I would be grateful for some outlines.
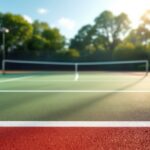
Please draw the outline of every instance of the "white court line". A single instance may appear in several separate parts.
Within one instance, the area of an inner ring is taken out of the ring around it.
[[[150,90],[0,90],[0,93],[150,93]]]
[[[29,77],[19,77],[15,78],[7,79],[0,81],[0,83],[11,82],[25,79],[31,78],[31,76]]]
[[[150,127],[150,121],[109,121],[111,122],[107,121],[0,121],[0,127]]]
[[[27,82],[25,81],[30,82],[75,82],[73,81],[82,82],[123,82],[132,81],[136,81],[136,79],[132,80],[133,79],[129,80],[37,80],[33,79],[33,80],[28,79],[30,80],[26,79],[28,80],[23,80],[20,82]]]

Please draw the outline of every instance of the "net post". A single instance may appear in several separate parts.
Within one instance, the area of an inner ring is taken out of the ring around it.
[[[147,59],[146,64],[145,68],[146,66],[146,76],[148,76],[149,72],[149,61]]]
[[[79,77],[78,70],[78,63],[75,63],[75,81],[77,81]]]
[[[2,60],[2,75],[5,75],[5,60]]]

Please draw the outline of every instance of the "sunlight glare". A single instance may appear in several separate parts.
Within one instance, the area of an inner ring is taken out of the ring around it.
[[[139,25],[141,16],[147,11],[145,10],[150,10],[150,1],[146,0],[116,0],[116,4],[113,5],[111,9],[115,14],[120,14],[118,13],[125,12],[127,14],[128,14],[129,17],[132,23],[132,25],[134,28],[138,26]]]

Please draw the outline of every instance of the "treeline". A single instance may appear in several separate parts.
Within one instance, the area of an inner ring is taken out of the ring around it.
[[[6,58],[13,59],[39,59],[43,60],[48,59],[52,59],[53,57],[51,56],[55,55],[55,56],[59,55],[59,53],[65,52],[65,37],[61,34],[57,28],[51,28],[47,23],[43,22],[36,21],[31,24],[25,20],[22,16],[18,15],[14,15],[10,13],[6,13],[8,14],[0,14],[1,27],[4,27],[9,29],[9,33],[7,34],[6,32],[6,40],[5,38],[6,44]],[[0,40],[2,44],[2,35],[0,35]],[[1,49],[1,56],[2,54],[2,47]]]
[[[146,11],[141,18],[141,25],[140,23],[136,30],[131,27],[131,22],[127,14],[123,13],[116,16],[110,11],[104,11],[94,20],[94,24],[89,24],[82,27],[75,36],[75,37],[71,39],[69,43],[67,41],[65,37],[60,33],[59,29],[50,27],[47,23],[43,22],[35,21],[31,24],[25,20],[22,16],[9,13],[4,14],[0,12],[0,23],[1,27],[7,27],[10,31],[6,36],[6,59],[20,59],[31,60],[66,61],[100,61],[121,60],[125,60],[150,59],[150,11]],[[2,33],[0,33],[0,40],[1,46],[2,44]],[[2,46],[1,47],[0,55],[2,60]]]
[[[91,24],[86,25],[80,29],[77,35],[71,40],[70,47],[74,49],[80,53],[80,57],[81,57],[85,60],[97,61],[102,60],[128,60],[149,59],[150,61],[150,20],[149,15],[150,17],[150,11],[145,12],[145,13],[141,18],[141,24],[136,28],[138,29],[132,29],[131,26],[131,22],[128,16],[124,13],[122,13],[117,16],[115,16],[112,12],[108,11],[103,11],[94,21],[94,25],[89,25]]]

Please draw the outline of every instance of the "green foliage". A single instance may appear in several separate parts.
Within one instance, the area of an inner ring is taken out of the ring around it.
[[[7,14],[0,14],[1,21],[0,23],[0,27],[4,27],[9,29],[9,33],[7,34],[6,35],[6,52],[10,54],[7,55],[7,57],[19,58],[17,57],[27,57],[31,58],[42,57],[45,55],[46,58],[50,57],[51,53],[56,54],[63,50],[65,46],[66,42],[65,41],[65,37],[60,33],[58,29],[54,28],[50,28],[48,24],[44,22],[40,22],[36,20],[33,24],[28,23],[23,17],[19,15],[15,15],[10,13],[5,13]],[[2,42],[2,35],[0,35],[0,39]]]
[[[74,48],[80,51],[81,56],[87,58],[87,59],[95,53],[95,52],[100,50],[101,51],[105,50],[110,56],[109,58],[111,58],[114,50],[117,46],[121,40],[121,37],[125,36],[125,35],[129,29],[129,26],[130,22],[127,15],[123,13],[119,14],[121,15],[115,16],[112,12],[108,11],[103,11],[95,20],[95,24],[93,25],[87,25],[82,27],[79,31],[77,35],[72,39],[70,44],[70,48]]]
[[[148,56],[148,52],[149,52],[145,46],[141,45],[142,46],[136,46],[135,52],[134,55],[136,58],[137,59],[141,59],[145,60],[149,59]]]
[[[146,13],[141,17],[141,24],[136,28],[138,29],[132,29],[129,34],[125,40],[133,43],[137,46],[148,45],[150,44],[150,17],[149,19],[150,14],[150,10],[148,11],[144,12]]]
[[[142,40],[140,35],[137,30],[133,29],[134,30],[131,30],[129,34],[126,38],[125,41],[128,42],[132,43],[137,46],[140,45],[142,45]]]
[[[66,44],[66,40],[64,36],[60,33],[59,29],[55,28],[51,28],[46,22],[41,22],[37,20],[33,22],[33,24],[28,23],[22,16],[9,13],[4,14],[0,13],[0,27],[7,27],[10,31],[6,36],[6,52],[9,53],[7,57],[17,58],[21,59],[28,58],[32,59],[34,58],[39,59],[48,60],[75,61],[98,61],[121,60],[127,60],[146,59],[150,60],[150,9],[141,17],[141,24],[135,29],[130,30],[130,21],[128,17],[124,12],[118,15],[114,15],[111,11],[104,11],[98,16],[96,18],[93,25],[89,24],[83,26],[78,32],[75,37],[71,39],[69,45]],[[2,43],[2,35],[0,35],[0,40]]]
[[[116,48],[113,54],[113,59],[116,60],[133,60],[135,56],[134,57],[135,52],[135,48],[134,44],[133,44],[129,42],[122,42],[124,43],[120,43]]]
[[[133,43],[129,42],[124,42],[120,44],[119,44],[117,48],[115,50],[113,54],[113,58],[116,60],[138,60],[143,59],[143,60],[147,59],[145,60],[149,59],[149,54],[150,50],[149,52],[150,49],[145,47],[145,46],[140,45],[136,46]]]
[[[78,51],[75,49],[69,49],[67,53],[67,56],[70,58],[76,59],[80,57],[80,55],[79,51]]]
[[[70,48],[74,48],[80,50],[80,51],[84,51],[86,46],[90,44],[92,39],[91,38],[92,26],[90,25],[86,25],[84,26],[80,29],[78,33],[75,37],[75,38],[71,40]]]
[[[6,35],[6,45],[8,49],[8,47],[10,48],[14,46],[16,46],[16,49],[19,44],[20,46],[20,43],[25,43],[30,39],[32,35],[33,29],[32,25],[27,22],[22,16],[18,15],[14,15],[10,13],[6,13],[8,14],[3,14],[2,19],[3,20],[2,25],[3,26],[9,29],[9,34]]]
[[[48,46],[49,47],[50,47],[49,42],[49,41],[39,35],[33,35],[29,42],[28,43],[28,47],[30,50],[31,54],[35,56],[36,58],[36,56],[40,56],[41,54],[46,52]]]
[[[54,51],[57,51],[62,49],[63,48],[65,44],[65,40],[64,36],[62,36],[59,32],[59,30],[55,28],[53,29],[49,28],[49,29],[44,30],[42,34],[42,37],[49,41],[50,47],[48,48]]]
[[[47,57],[51,57],[49,56],[63,50],[65,45],[65,40],[64,36],[61,35],[58,29],[54,28],[50,28],[48,24],[44,22],[35,21],[33,24],[33,34],[31,38],[28,43],[28,48],[32,51],[39,56],[41,56],[45,55]]]
[[[130,21],[128,17],[125,13],[121,13],[120,15],[116,16],[111,12],[109,11],[103,11],[95,20],[95,28],[97,32],[97,39],[100,35],[101,36],[105,37],[105,49],[111,49],[113,51],[120,41],[120,38],[125,36],[123,35],[125,35],[129,29],[129,27]]]
[[[38,34],[36,35],[41,35],[45,29],[46,30],[49,29],[49,25],[48,24],[44,22],[40,22],[37,20],[35,21],[34,21],[32,25],[33,27],[33,33],[34,35]]]

